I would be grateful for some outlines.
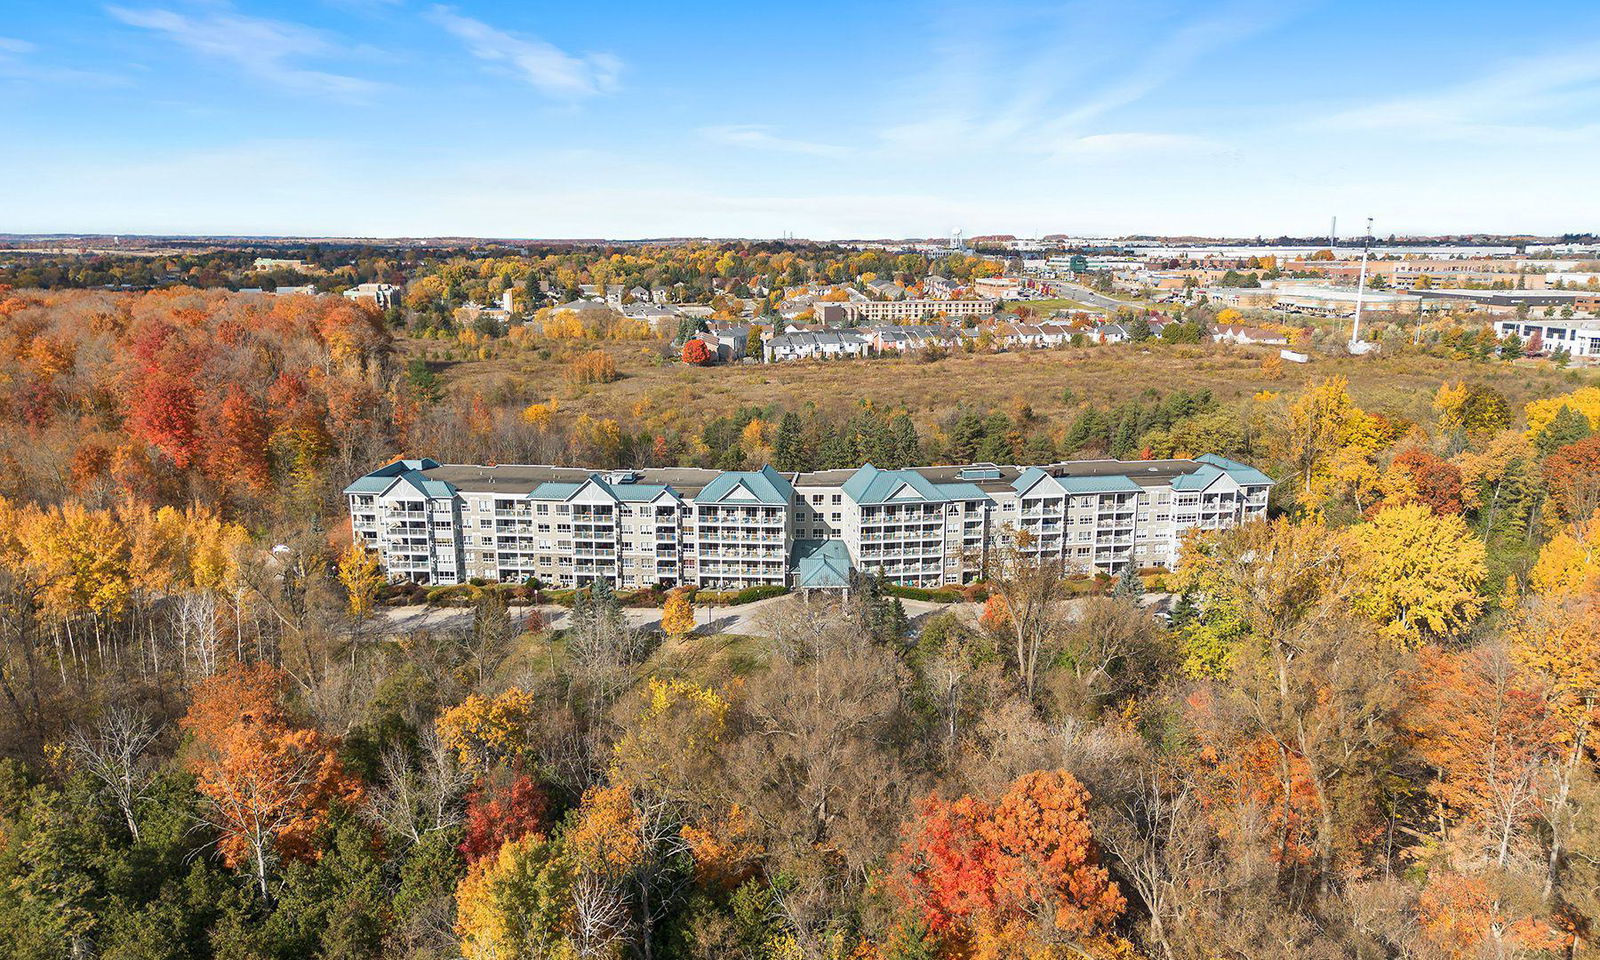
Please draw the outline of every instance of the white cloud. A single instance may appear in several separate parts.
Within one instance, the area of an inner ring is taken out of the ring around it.
[[[133,9],[111,5],[106,11],[121,23],[159,33],[184,48],[201,56],[234,64],[252,77],[291,91],[329,96],[348,101],[360,101],[379,89],[380,85],[360,78],[296,66],[297,59],[338,54],[341,50],[320,31],[295,23],[222,12],[190,16],[166,9]]]
[[[1584,142],[1600,135],[1600,124],[1576,121],[1576,117],[1590,118],[1600,103],[1600,45],[1590,43],[1577,50],[1509,61],[1485,74],[1454,85],[1426,93],[1402,96],[1356,107],[1305,123],[1306,128],[1364,132],[1383,131],[1414,138],[1503,143],[1511,138],[1550,144]]]
[[[574,56],[539,38],[513,35],[490,26],[482,21],[459,15],[451,7],[435,6],[428,15],[434,22],[466,44],[470,54],[482,60],[507,66],[536,89],[550,97],[569,99],[592,96],[615,91],[622,67],[621,61],[610,54],[596,53]]]
[[[21,54],[30,52],[36,48],[32,43],[19,39],[0,36],[0,55],[11,54]]]
[[[1123,157],[1129,154],[1216,153],[1225,151],[1224,145],[1202,137],[1180,134],[1149,132],[1122,132],[1096,134],[1068,139],[1056,145],[1053,152],[1058,156],[1067,157],[1079,156],[1090,157]]]
[[[729,146],[823,157],[844,157],[853,153],[852,149],[843,146],[776,136],[770,127],[758,125],[725,125],[701,128],[700,134],[711,142]]]

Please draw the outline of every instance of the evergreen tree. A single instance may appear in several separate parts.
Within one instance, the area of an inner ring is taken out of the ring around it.
[[[821,429],[821,441],[818,446],[817,465],[819,469],[837,469],[854,465],[851,444],[839,429],[824,425]]]
[[[950,432],[950,458],[956,462],[965,463],[976,461],[979,445],[983,439],[984,431],[983,423],[975,413],[967,410],[959,416],[954,427]]]
[[[895,416],[889,425],[890,449],[892,453],[889,461],[897,468],[915,465],[921,462],[920,440],[914,425],[907,414],[902,413]]]
[[[1129,563],[1121,570],[1114,589],[1114,597],[1135,600],[1143,596],[1144,592],[1143,582],[1133,564]]]
[[[799,416],[791,412],[785,413],[780,421],[774,441],[773,458],[775,468],[781,471],[803,471],[809,469],[804,448],[803,423]]]
[[[1561,447],[1587,438],[1594,432],[1586,416],[1563,405],[1535,439],[1535,445],[1542,454],[1548,454]]]

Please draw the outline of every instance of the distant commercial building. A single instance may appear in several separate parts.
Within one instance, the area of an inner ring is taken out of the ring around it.
[[[1593,319],[1539,320],[1512,318],[1495,321],[1495,330],[1498,337],[1503,340],[1514,334],[1528,342],[1537,338],[1542,352],[1547,354],[1563,351],[1576,358],[1600,358],[1600,320]]]
[[[513,582],[531,578],[570,588],[602,579],[621,589],[680,584],[721,589],[760,585],[833,588],[850,567],[881,575],[892,582],[927,587],[970,582],[986,575],[995,553],[1027,532],[1027,553],[1078,573],[1113,573],[1131,567],[1172,567],[1188,530],[1222,530],[1265,515],[1272,480],[1253,467],[1208,454],[1195,460],[1081,461],[1035,466],[966,465],[885,470],[872,466],[807,473],[670,468],[606,472],[567,467],[444,465],[430,459],[396,461],[357,480],[345,489],[356,540],[376,550],[391,580],[453,584],[473,578]]]
[[[1594,316],[1600,313],[1600,290],[1451,290],[1431,289],[1415,293],[1441,307],[1454,302],[1468,302],[1488,312],[1496,314],[1521,314],[1533,317],[1558,317],[1570,310],[1573,315]]]
[[[1022,287],[1022,282],[1018,279],[1006,277],[988,277],[974,280],[971,287],[979,295],[996,299],[1005,299],[1016,298]]]
[[[1286,312],[1325,317],[1349,317],[1354,315],[1358,298],[1358,292],[1352,288],[1287,285],[1275,287],[1274,308]],[[1423,298],[1409,294],[1369,290],[1360,295],[1365,311],[1374,313],[1383,312],[1414,314],[1422,309]]]
[[[395,285],[369,282],[359,284],[347,290],[342,294],[349,300],[366,300],[375,304],[381,311],[399,305],[402,294],[401,288]]]

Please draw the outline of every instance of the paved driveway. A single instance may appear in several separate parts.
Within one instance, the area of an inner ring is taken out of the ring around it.
[[[768,636],[766,622],[769,614],[796,600],[793,596],[787,595],[767,599],[736,607],[704,607],[696,609],[697,634],[727,633],[754,636]],[[432,607],[418,606],[383,608],[377,616],[387,633],[399,634],[425,630],[468,629],[471,623],[472,611],[471,607]],[[972,603],[943,604],[906,598],[902,603],[913,628],[930,616],[944,612],[953,612],[976,624],[983,605]],[[660,629],[661,610],[657,608],[624,608],[625,619],[634,629],[651,630]],[[536,608],[552,628],[565,628],[570,618],[570,609],[555,605],[541,605]],[[1160,606],[1165,595],[1149,594],[1144,599],[1145,606]],[[530,608],[514,606],[510,609],[513,615],[526,614]]]

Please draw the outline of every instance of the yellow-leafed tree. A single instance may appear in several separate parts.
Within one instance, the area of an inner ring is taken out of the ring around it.
[[[1480,590],[1487,576],[1485,545],[1474,536],[1458,514],[1438,515],[1421,503],[1383,508],[1371,521],[1354,527],[1355,550],[1353,607],[1375,620],[1384,634],[1399,644],[1410,646],[1455,635],[1468,626],[1484,606]]]

